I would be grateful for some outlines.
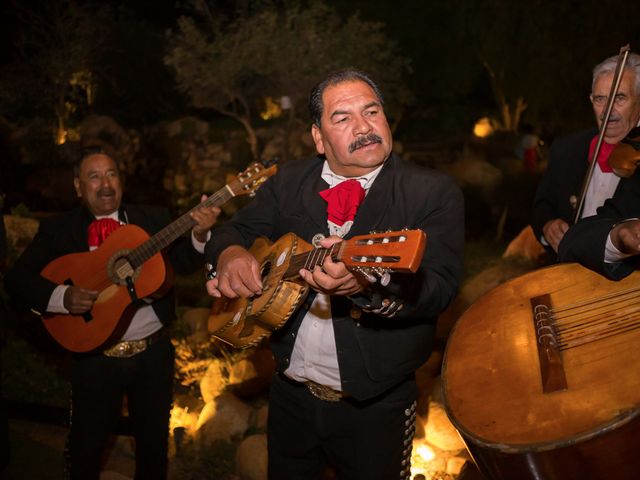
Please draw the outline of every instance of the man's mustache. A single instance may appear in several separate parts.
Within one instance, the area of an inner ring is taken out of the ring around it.
[[[609,122],[613,121],[617,121],[621,119],[621,116],[619,115],[615,115],[612,113],[609,118]],[[600,116],[600,121],[603,122],[604,122],[605,116],[605,114],[604,114]]]
[[[365,136],[359,138],[355,141],[349,145],[348,149],[349,153],[353,153],[356,150],[368,144],[375,143],[382,143],[382,138],[374,133],[370,133]]]
[[[97,192],[98,196],[114,196],[115,194],[115,190],[111,188],[105,188],[101,189]]]

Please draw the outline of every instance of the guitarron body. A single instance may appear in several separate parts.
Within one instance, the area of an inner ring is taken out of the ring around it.
[[[534,271],[500,285],[482,297],[463,314],[454,327],[448,340],[442,372],[446,408],[453,423],[460,433],[480,470],[488,479],[583,480],[628,480],[640,478],[640,324],[640,277],[637,271],[619,282],[611,281],[577,264],[561,264]]]
[[[171,272],[161,253],[157,253],[139,267],[133,268],[126,257],[129,252],[149,239],[149,235],[140,227],[133,225],[124,225],[116,230],[94,251],[69,254],[58,258],[47,265],[41,272],[42,276],[58,284],[67,284],[98,291],[99,295],[90,313],[86,316],[64,314],[43,316],[43,323],[48,332],[65,348],[73,352],[85,352],[93,350],[107,343],[111,338],[121,335],[128,325],[137,307],[130,293],[126,278],[131,277],[135,296],[140,299],[154,295],[160,296],[171,286],[172,278]]]

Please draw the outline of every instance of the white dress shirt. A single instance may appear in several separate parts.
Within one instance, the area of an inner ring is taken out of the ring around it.
[[[330,296],[325,294],[318,293],[301,323],[294,346],[289,367],[284,372],[288,377],[301,382],[309,380],[332,388],[337,391],[342,391],[335,338],[332,320]],[[333,173],[325,160],[321,176],[332,188],[348,178]],[[353,177],[353,179],[358,180],[367,194],[382,167],[381,166],[372,172],[361,177]]]

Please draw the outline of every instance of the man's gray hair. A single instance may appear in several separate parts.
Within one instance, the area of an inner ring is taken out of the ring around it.
[[[619,55],[615,55],[606,59],[595,67],[593,71],[592,88],[592,92],[595,85],[595,83],[598,77],[603,74],[614,73],[616,68]],[[634,72],[635,79],[634,86],[635,90],[634,95],[640,95],[640,55],[633,53],[629,53],[624,68]]]

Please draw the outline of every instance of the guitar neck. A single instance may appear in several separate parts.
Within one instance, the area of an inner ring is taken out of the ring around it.
[[[344,242],[339,242],[328,248],[315,248],[310,251],[292,256],[289,266],[283,277],[286,278],[292,278],[298,275],[298,273],[301,269],[312,270],[317,266],[321,266],[326,258],[330,256],[333,261],[339,261],[341,260]]]
[[[200,207],[216,207],[222,205],[235,195],[229,187],[225,186],[210,196],[204,201],[190,210],[155,234],[148,240],[130,252],[128,256],[131,263],[134,268],[140,266],[153,256],[168,246],[178,238],[194,226],[197,222],[189,215]]]
[[[301,269],[312,270],[318,265],[322,265],[326,258],[330,256],[333,261],[339,261],[344,263],[347,269],[354,271],[393,272],[408,272],[415,273],[419,267],[426,244],[426,234],[421,230],[404,230],[392,232],[374,233],[361,235],[334,244],[328,248],[318,248],[292,256],[287,270],[284,274],[285,278],[294,278]]]

